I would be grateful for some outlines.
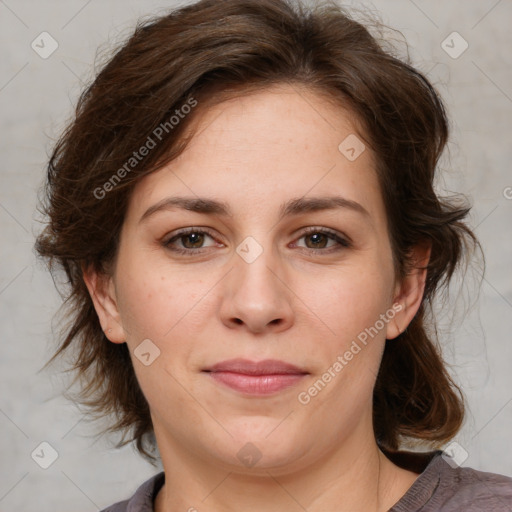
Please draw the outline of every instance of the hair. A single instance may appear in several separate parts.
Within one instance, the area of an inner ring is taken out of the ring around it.
[[[131,193],[139,180],[179,156],[193,135],[184,132],[194,118],[211,105],[280,84],[304,87],[332,100],[338,107],[354,114],[360,136],[375,155],[377,174],[386,210],[396,276],[403,277],[412,269],[411,249],[421,243],[432,245],[422,305],[406,330],[395,339],[386,343],[373,394],[374,434],[381,449],[392,453],[409,440],[436,446],[453,438],[464,420],[464,398],[442,358],[435,327],[426,321],[434,299],[478,241],[464,221],[470,209],[463,196],[439,197],[434,190],[437,164],[448,139],[448,122],[443,102],[431,83],[404,58],[398,57],[335,2],[318,3],[313,9],[294,0],[202,0],[154,18],[139,21],[132,35],[114,54],[79,98],[74,118],[54,147],[47,166],[42,212],[49,220],[34,244],[39,257],[44,258],[51,274],[64,270],[66,277],[63,308],[69,321],[60,334],[59,347],[47,364],[66,351],[72,353],[72,372],[82,385],[76,400],[101,417],[107,415],[112,419],[106,431],[123,433],[123,445],[135,441],[138,452],[153,463],[156,443],[148,404],[138,384],[126,343],[112,344],[104,334],[82,274],[84,267],[108,274],[117,255],[119,236]],[[155,145],[142,159],[133,155],[151,140]]]

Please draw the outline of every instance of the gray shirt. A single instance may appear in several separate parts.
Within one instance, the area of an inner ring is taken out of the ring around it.
[[[512,478],[497,474],[480,471],[465,467],[453,467],[442,457],[443,451],[437,451],[420,454],[412,452],[398,452],[388,456],[395,464],[420,474],[414,483],[402,497],[388,512],[503,512],[512,511]],[[100,512],[153,512],[154,499],[164,483],[165,477],[164,472],[160,472],[142,484],[130,499],[115,504]]]

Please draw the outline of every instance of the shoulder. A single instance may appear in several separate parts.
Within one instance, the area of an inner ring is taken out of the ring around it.
[[[442,451],[421,454],[405,453],[395,459],[412,470],[420,473],[417,479],[402,498],[391,508],[389,512],[475,512],[512,511],[512,478],[503,475],[481,471],[468,467],[460,467],[455,461]]]
[[[126,500],[118,502],[102,510],[101,512],[153,512],[153,503],[156,495],[164,483],[165,477],[164,472],[160,472],[149,479],[140,485],[132,497]]]
[[[499,474],[481,471],[468,467],[460,467],[454,464],[451,459],[439,454],[434,462],[438,468],[439,474],[439,486],[432,500],[439,509],[449,511],[464,510],[468,512],[479,511],[501,511],[512,510],[512,478]]]

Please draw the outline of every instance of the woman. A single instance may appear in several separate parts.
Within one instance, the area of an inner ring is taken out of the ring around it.
[[[36,243],[39,254],[65,270],[70,283],[69,304],[72,321],[55,356],[75,346],[75,368],[84,385],[79,398],[96,412],[115,416],[111,430],[124,432],[150,460],[160,455],[164,470],[143,484],[131,498],[112,506],[106,511],[321,511],[506,510],[512,499],[512,478],[458,467],[459,444],[451,444],[452,459],[437,448],[453,438],[464,422],[462,393],[449,376],[431,333],[434,326],[427,318],[433,299],[477,241],[464,222],[468,207],[436,196],[433,187],[436,165],[449,136],[443,103],[429,82],[411,66],[386,53],[366,29],[332,3],[311,9],[286,0],[203,0],[139,26],[79,99],[76,117],[55,148],[48,169],[46,212],[50,222]],[[430,447],[423,454],[409,451],[416,441]]]

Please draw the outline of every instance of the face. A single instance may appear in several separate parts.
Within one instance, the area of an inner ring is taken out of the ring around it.
[[[128,343],[138,381],[148,401],[162,458],[181,450],[229,470],[245,471],[256,457],[261,472],[272,468],[275,474],[300,469],[351,445],[355,449],[372,440],[372,393],[386,339],[395,337],[415,313],[413,301],[395,279],[386,216],[370,149],[354,146],[356,130],[346,112],[310,90],[280,86],[225,102],[202,112],[197,120],[197,132],[184,153],[173,162],[139,181],[132,196],[122,230],[117,263],[104,293],[95,289],[95,303],[103,328],[111,328],[110,341]],[[278,363],[261,365],[214,366],[236,358],[255,363],[273,359],[295,367],[294,373]],[[186,208],[178,203],[163,205],[170,198],[191,200]]]

